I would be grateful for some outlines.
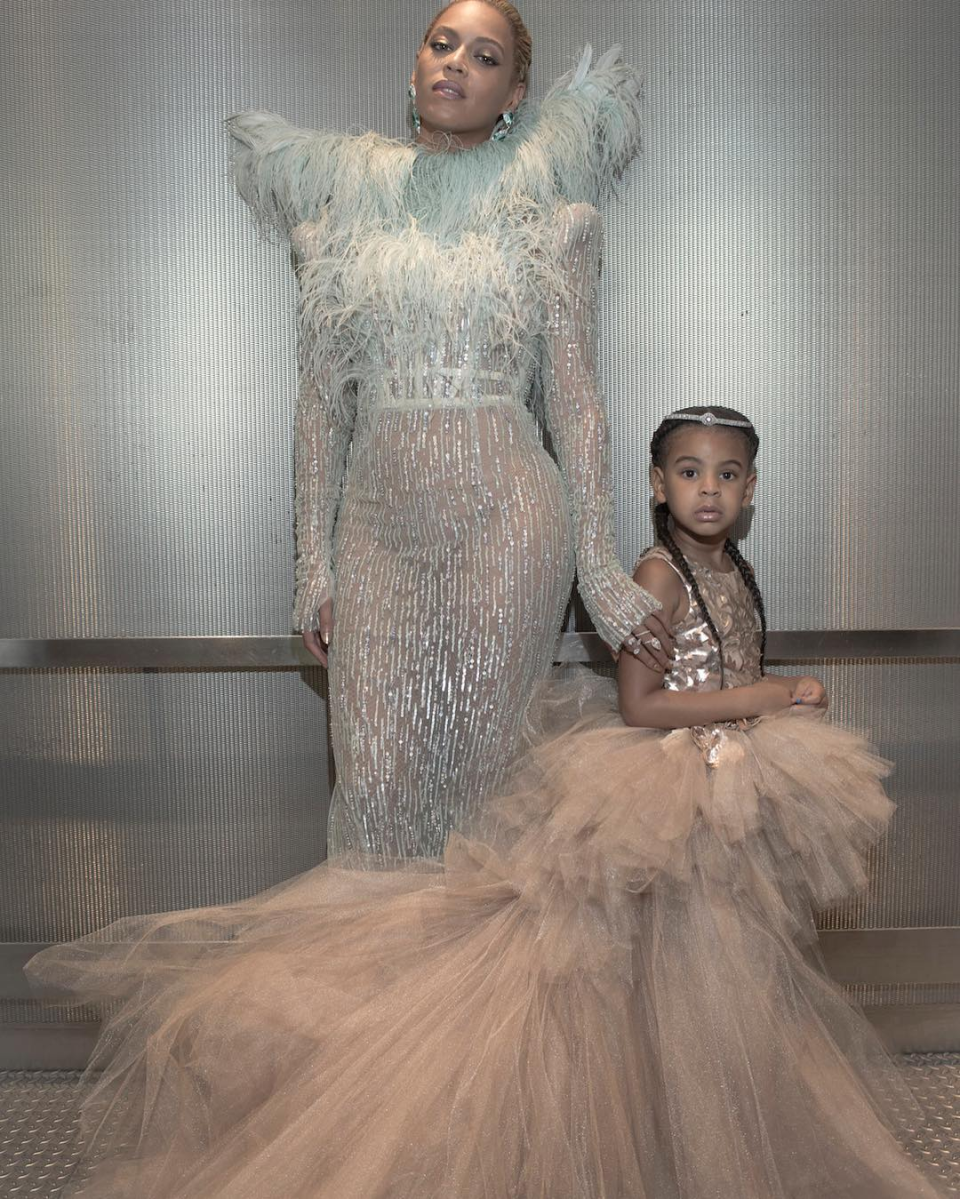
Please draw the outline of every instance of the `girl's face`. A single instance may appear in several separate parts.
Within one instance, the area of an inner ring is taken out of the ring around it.
[[[756,483],[756,473],[750,462],[746,439],[734,430],[720,426],[707,427],[692,423],[689,427],[677,429],[668,437],[664,465],[651,467],[651,483],[657,502],[667,504],[678,533],[701,545],[721,544],[729,535],[741,511],[751,503]]]
[[[431,28],[418,54],[412,79],[416,92],[416,104],[421,120],[420,142],[430,142],[438,134],[455,136],[462,146],[474,146],[489,138],[501,113],[516,108],[525,93],[525,85],[515,78],[513,32],[507,20],[498,10],[479,0],[460,0],[444,11]]]

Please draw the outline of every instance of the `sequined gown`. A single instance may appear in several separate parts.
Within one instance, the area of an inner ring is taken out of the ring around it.
[[[503,790],[487,800],[469,830],[450,837],[442,866],[424,862],[369,873],[326,863],[267,894],[227,907],[139,918],[33,959],[31,978],[119,1004],[93,1064],[104,1069],[86,1112],[88,1130],[100,1127],[92,1193],[99,1199],[757,1199],[930,1199],[943,1193],[898,1146],[896,1133],[919,1116],[906,1086],[864,1019],[822,973],[811,912],[865,884],[864,855],[892,813],[880,783],[887,767],[858,736],[807,710],[703,729],[663,732],[623,726],[612,682],[583,671],[545,683],[528,713],[522,754]],[[681,691],[741,685],[759,677],[759,637],[752,603],[739,575],[695,568],[699,586],[724,640],[724,666],[694,602],[677,629],[678,658],[664,685]]]
[[[328,853],[375,865],[401,857],[441,855],[449,830],[460,826],[503,775],[533,689],[549,667],[576,566],[581,594],[601,634],[615,648],[656,604],[621,570],[614,544],[605,425],[594,360],[594,309],[601,234],[597,203],[637,146],[637,78],[611,54],[593,66],[587,57],[506,140],[439,154],[372,135],[356,138],[297,130],[267,113],[246,113],[230,122],[238,148],[237,181],[244,196],[269,224],[292,237],[300,281],[302,379],[297,421],[297,627],[316,628],[319,604],[333,595],[336,622],[329,663],[332,741],[337,777],[329,825]],[[551,438],[557,462],[542,448],[541,423]]]

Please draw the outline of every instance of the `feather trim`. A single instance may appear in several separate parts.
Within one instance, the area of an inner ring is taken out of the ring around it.
[[[584,202],[597,206],[604,200],[614,183],[640,149],[642,125],[642,81],[638,72],[622,61],[620,46],[612,47],[594,62],[592,48],[587,44],[575,69],[556,81],[542,101],[536,123],[536,136],[542,142],[545,155],[551,161],[560,194],[569,202]]]
[[[433,218],[444,215],[461,229],[475,226],[476,218],[489,215],[488,203],[462,205],[465,197],[498,182],[507,190],[500,200],[542,209],[541,216],[551,217],[558,201],[599,204],[640,147],[641,85],[638,73],[623,62],[616,46],[594,61],[591,46],[586,46],[575,69],[554,83],[539,107],[523,102],[512,134],[501,142],[489,141],[468,151],[425,154],[415,145],[369,133],[353,136],[331,131],[299,129],[270,111],[247,111],[227,119],[226,126],[234,141],[233,166],[237,188],[264,228],[288,236],[299,223],[317,220],[336,192],[342,193],[341,209],[364,223],[394,207],[418,157],[434,160],[429,174],[433,195]]]

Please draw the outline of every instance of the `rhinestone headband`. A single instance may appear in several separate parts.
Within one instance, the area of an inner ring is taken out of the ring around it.
[[[729,419],[718,416],[713,412],[708,410],[701,414],[678,412],[671,413],[663,420],[681,420],[697,422],[707,426],[720,425],[742,428],[753,429],[753,423],[747,420]]]

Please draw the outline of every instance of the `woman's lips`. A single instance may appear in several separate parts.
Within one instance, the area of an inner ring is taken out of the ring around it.
[[[432,90],[450,99],[463,99],[464,95],[463,90],[457,84],[446,82],[439,82],[434,85]]]

